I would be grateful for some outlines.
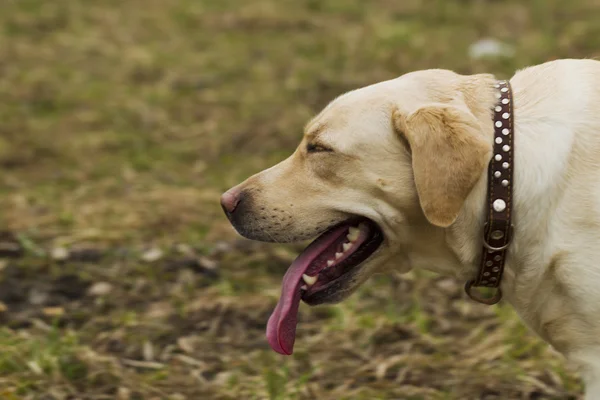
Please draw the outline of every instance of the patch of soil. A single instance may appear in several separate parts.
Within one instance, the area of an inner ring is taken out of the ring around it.
[[[24,250],[21,244],[16,235],[11,232],[7,231],[0,231],[0,258],[18,258],[24,255]]]
[[[60,320],[66,307],[76,308],[80,306],[91,283],[74,274],[67,274],[49,278],[45,273],[42,279],[37,275],[12,263],[6,266],[0,275],[0,301],[5,307],[5,311],[0,314],[0,321],[12,328],[23,328],[31,325],[31,319],[36,318],[49,322]]]

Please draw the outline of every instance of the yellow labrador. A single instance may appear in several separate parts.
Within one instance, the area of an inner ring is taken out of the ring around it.
[[[393,268],[404,271],[419,267],[467,280],[477,274],[482,248],[482,233],[486,206],[487,166],[492,155],[493,133],[492,110],[496,101],[495,77],[487,74],[464,76],[445,70],[424,70],[346,93],[333,101],[307,125],[304,138],[292,156],[224,193],[220,202],[237,232],[253,240],[291,242],[317,237],[290,267],[283,280],[282,296],[267,326],[268,341],[276,352],[291,354],[294,345],[296,318],[300,300],[312,305],[340,301],[352,293],[374,273]],[[512,77],[515,125],[514,218],[515,230],[502,281],[503,297],[512,304],[526,324],[565,356],[581,365],[588,399],[600,399],[600,62],[589,60],[559,60],[521,70]]]

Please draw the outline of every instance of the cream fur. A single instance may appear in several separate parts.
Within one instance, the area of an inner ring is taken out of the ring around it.
[[[445,154],[449,147],[440,145],[433,152],[410,148],[431,139],[429,129],[411,128],[409,123],[425,108],[449,107],[470,118],[469,127],[479,126],[477,134],[491,147],[493,130],[490,110],[495,103],[492,75],[462,76],[446,70],[427,70],[413,73],[347,93],[333,101],[307,125],[305,138],[290,158],[242,183],[234,190],[250,192],[251,201],[242,220],[235,226],[249,238],[278,241],[294,241],[313,237],[331,225],[356,214],[373,219],[383,229],[386,239],[380,250],[365,262],[360,275],[339,297],[346,297],[375,272],[390,268],[406,271],[412,268],[424,268],[466,280],[475,275],[480,257],[488,166],[476,161],[483,153],[488,161],[491,154],[479,140],[462,140],[458,156]],[[506,300],[514,307],[525,323],[570,360],[579,363],[586,386],[586,400],[600,398],[600,62],[589,60],[559,60],[521,70],[510,80],[514,93],[515,133],[515,235],[509,253],[502,285]],[[456,185],[459,193],[450,200],[463,202],[456,207],[442,203],[445,189],[433,191],[428,199],[422,198],[421,172],[412,168],[419,163],[445,166],[434,179],[456,179],[453,175],[480,170],[475,179],[461,175]],[[333,149],[333,153],[306,153],[306,143],[317,142]],[[409,131],[404,139],[398,137],[398,123]],[[459,212],[450,218],[444,208],[455,209]],[[479,156],[469,158],[471,150]]]

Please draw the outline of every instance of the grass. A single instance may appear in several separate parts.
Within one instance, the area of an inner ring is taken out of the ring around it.
[[[224,189],[283,158],[294,149],[306,120],[342,92],[422,68],[448,68],[463,73],[491,72],[506,78],[516,69],[558,57],[596,57],[600,49],[600,9],[594,0],[557,1],[476,0],[322,0],[151,0],[92,1],[74,0],[3,0],[0,9],[0,236],[0,275],[0,394],[6,399],[484,399],[579,399],[581,384],[562,359],[526,329],[506,304],[489,308],[465,300],[460,281],[419,273],[375,277],[347,302],[337,306],[302,309],[295,356],[286,359],[269,351],[264,335],[265,324],[279,293],[279,282],[298,247],[266,245],[240,240],[222,217],[217,198]],[[515,48],[513,57],[469,59],[468,47],[478,39],[492,36]]]

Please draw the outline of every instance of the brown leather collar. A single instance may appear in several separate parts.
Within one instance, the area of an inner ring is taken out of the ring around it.
[[[511,222],[513,201],[514,139],[513,108],[513,100],[512,91],[509,81],[498,81],[496,88],[498,101],[494,109],[494,138],[493,155],[488,170],[487,213],[483,236],[483,250],[479,272],[476,278],[467,282],[465,286],[465,291],[471,299],[484,304],[492,305],[500,301],[502,294],[500,287],[507,251],[513,236],[513,226]],[[477,292],[473,291],[472,287],[482,287],[497,288],[492,297],[483,297]]]

